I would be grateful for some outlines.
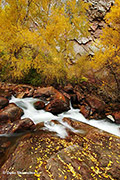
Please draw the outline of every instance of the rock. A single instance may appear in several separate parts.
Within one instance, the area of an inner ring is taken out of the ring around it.
[[[117,112],[113,112],[112,115],[114,119],[116,124],[120,124],[120,111],[115,111]]]
[[[32,128],[34,131],[40,131],[44,126],[45,128],[44,123],[45,122],[40,122],[40,123],[33,125]]]
[[[79,102],[76,94],[72,94],[74,95],[71,95],[71,103],[73,108],[79,108],[79,106],[80,102]]]
[[[57,114],[61,113],[65,111],[68,111],[70,108],[69,104],[66,100],[65,102],[63,99],[54,98],[56,99],[52,100],[50,103],[49,102],[45,108],[45,110],[52,113],[56,115]]]
[[[57,120],[51,120],[50,123],[53,123],[59,125],[63,125]]]
[[[32,97],[33,96],[34,88],[33,87],[29,85],[25,85],[19,84],[20,85],[16,85],[13,89],[15,96],[18,98]]]
[[[22,136],[17,139],[15,143],[12,151],[8,151],[9,156],[5,160],[2,164],[0,171],[0,179],[3,180],[7,179],[11,180],[16,179],[30,179],[34,180],[38,179],[45,180],[52,180],[50,179],[58,180],[65,179],[69,180],[74,179],[74,180],[81,179],[85,180],[90,179],[90,180],[97,179],[99,180],[104,179],[104,180],[111,179],[119,179],[120,165],[120,158],[119,154],[120,150],[120,138],[118,137],[102,131],[96,128],[81,122],[75,121],[67,118],[67,122],[75,128],[86,131],[84,134],[78,134],[74,133],[68,136],[70,138],[62,139],[56,136],[51,132],[41,130],[38,132]],[[6,172],[8,172],[15,172],[12,174]],[[34,172],[32,173],[24,173],[26,172]]]
[[[97,110],[99,112],[101,112],[105,110],[106,104],[103,102],[105,101],[103,101],[94,95],[89,95],[86,97],[86,101],[91,108]]]
[[[3,83],[3,82],[1,83],[0,81],[0,96],[6,97],[6,98],[10,99],[11,95],[13,95],[18,98],[31,97],[32,97],[34,90],[34,88],[32,86],[28,85],[21,84],[17,85],[12,83],[13,84],[7,83]]]
[[[17,97],[17,98],[21,99],[25,97],[26,93],[24,92],[22,92],[18,94]]]
[[[34,124],[32,120],[28,118],[23,118],[25,119],[20,119],[10,123],[1,125],[0,128],[0,134],[6,134],[19,133],[23,132],[27,130],[31,130],[33,128]]]
[[[9,138],[4,136],[5,137],[0,137],[0,168],[2,166],[5,160],[7,160],[8,156],[7,157],[8,153],[7,150],[9,149],[10,150],[11,141],[10,143]]]
[[[8,105],[9,103],[8,99],[4,98],[5,97],[0,97],[0,109],[1,109]]]
[[[38,88],[34,93],[34,97],[39,97],[45,99],[49,100],[48,99],[48,97],[50,101],[45,108],[45,110],[54,114],[56,114],[61,113],[70,109],[69,104],[69,98],[68,100],[67,95],[64,96],[63,94],[54,88],[55,87],[49,86],[51,87],[42,88]]]
[[[101,48],[97,46],[96,40],[96,38],[98,42],[99,40],[99,38],[102,33],[102,29],[105,25],[105,21],[104,18],[108,11],[109,13],[110,9],[114,2],[114,0],[84,0],[85,2],[90,3],[89,10],[88,8],[87,13],[88,19],[90,23],[89,33],[90,31],[90,36],[87,38],[83,37],[79,37],[76,39],[74,47],[75,51],[76,57],[80,57],[82,55],[86,54],[86,53],[93,56],[97,50],[98,51]]]
[[[10,143],[12,142],[8,141],[4,143],[0,146],[3,148],[7,148],[12,144]]]
[[[64,91],[68,93],[73,93],[73,86],[71,84],[67,84],[69,85],[64,86]]]
[[[82,93],[78,91],[75,91],[77,92],[73,92],[76,94],[72,94],[71,97],[71,103],[74,109],[75,108],[80,108],[80,105],[83,104],[83,103],[85,99],[84,93]]]
[[[51,86],[49,87],[37,88],[37,91],[36,89],[33,95],[34,98],[39,98],[48,99],[48,97],[50,101],[51,100],[55,98],[61,98],[61,96],[64,100],[66,98],[61,94],[63,93],[61,93],[53,87]]]
[[[23,132],[27,130],[31,130],[34,125],[34,122],[29,118],[26,118],[18,120],[14,122],[13,123],[13,127],[12,125],[11,133],[15,132],[19,133],[17,132]]]
[[[34,103],[34,105],[35,109],[40,110],[45,108],[45,103],[42,101],[38,101]]]
[[[80,108],[80,112],[82,113],[84,117],[88,119],[90,116],[91,108],[86,104],[87,105],[82,105]]]
[[[120,103],[119,102],[117,103],[112,103],[109,105],[111,109],[112,112],[115,112],[113,111],[118,112],[120,109]]]
[[[101,29],[97,29],[94,34],[94,36],[95,38],[99,38],[103,31]]]
[[[106,117],[105,112],[106,105],[103,100],[102,100],[96,96],[94,95],[87,95],[87,98],[86,96],[84,102],[82,102],[82,105],[80,107],[80,111],[84,116],[85,118],[90,119],[101,119]]]
[[[62,90],[60,90],[60,92],[66,99],[70,100],[71,99],[71,95],[70,95]]]
[[[16,104],[12,103],[9,104],[9,105],[4,108],[5,109],[0,110],[0,122],[5,123],[7,123],[5,122],[10,120],[12,122],[17,120],[21,118],[21,117],[24,113],[22,109],[17,106]]]
[[[94,31],[97,29],[98,25],[98,24],[99,23],[95,22],[91,24],[90,28]]]
[[[0,96],[6,98],[6,99],[10,99],[12,95],[12,93],[7,90],[0,90]]]
[[[80,102],[84,100],[85,98],[84,94],[79,92],[76,92],[76,94],[78,102]]]
[[[50,87],[36,88],[38,89],[34,91],[33,97],[36,98],[41,97],[42,98],[46,98],[44,99],[51,97],[55,95],[57,90],[53,87],[51,85]]]
[[[86,132],[87,134],[89,130],[93,130],[90,128],[93,128],[88,125],[83,123],[81,123],[78,121],[71,118],[69,118],[65,117],[65,119],[64,117],[62,121],[64,122],[68,122],[66,123],[75,129],[78,130],[79,129],[80,130],[80,134],[84,134],[85,136]]]

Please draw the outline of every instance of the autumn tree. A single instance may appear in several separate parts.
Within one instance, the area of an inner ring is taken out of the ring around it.
[[[53,80],[57,80],[58,82],[65,79],[67,71],[68,65],[75,58],[74,45],[74,39],[84,36],[88,36],[88,23],[86,17],[86,11],[89,5],[80,0],[68,0],[64,1],[60,0],[15,0],[3,0],[5,1],[0,0],[0,67],[4,75],[9,76],[14,79],[19,79],[23,77],[32,69],[34,69],[45,80],[49,82]]]
[[[106,24],[105,28],[103,28],[103,32],[100,38],[100,42],[99,47],[101,47],[99,52],[96,52],[96,53],[93,59],[92,64],[94,71],[96,68],[96,73],[97,77],[101,82],[101,86],[111,97],[114,96],[114,98],[118,99],[118,97],[120,94],[120,2],[119,0],[115,0],[115,3],[113,7],[112,5],[110,12],[105,16],[105,20]]]

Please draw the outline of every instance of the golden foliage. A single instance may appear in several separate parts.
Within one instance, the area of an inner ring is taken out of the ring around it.
[[[90,69],[90,60],[89,56],[85,55],[80,57],[76,60],[76,61],[74,65],[70,66],[68,70],[69,72],[67,73],[67,77],[69,81],[76,83],[79,83],[83,81],[87,81],[87,78],[84,76],[86,76],[86,72]]]
[[[74,0],[68,0],[64,2],[60,0],[23,0],[6,0],[6,3],[3,5],[2,1],[0,1],[0,53],[4,52],[4,56],[1,56],[0,61],[2,68],[6,63],[10,67],[10,71],[6,73],[12,74],[12,77],[18,79],[25,75],[31,68],[36,69],[37,72],[41,72],[46,79],[47,80],[56,78],[59,82],[60,77],[64,78],[65,74],[66,68],[72,55],[74,59],[74,43],[70,40],[78,37],[79,36],[88,35],[87,28],[88,30],[88,24],[85,13],[88,5],[81,0],[78,1]]]
[[[118,0],[116,0],[115,3],[116,4],[112,7],[111,8],[110,12],[105,16],[105,20],[107,24],[105,28],[103,28],[103,32],[101,36],[101,40],[100,42],[102,46],[100,51],[96,53],[96,57],[95,55],[94,60],[97,66],[98,63],[98,66],[108,63],[112,64],[113,62],[118,63],[120,63],[120,1]],[[96,58],[96,62],[95,60]]]
[[[104,85],[106,85],[110,87],[111,88],[113,87],[114,90],[117,89],[117,94],[119,94],[120,86],[119,80],[120,70],[120,2],[119,0],[115,0],[115,3],[113,7],[112,5],[110,12],[105,16],[106,26],[107,27],[103,28],[103,32],[100,38],[100,44],[101,48],[100,51],[96,52],[96,53],[91,64],[94,69],[104,69],[103,79],[100,80],[104,80]],[[106,77],[107,75],[107,79]],[[111,78],[108,78],[109,77]]]

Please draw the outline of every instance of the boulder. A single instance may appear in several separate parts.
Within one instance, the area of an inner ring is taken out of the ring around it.
[[[35,90],[33,96],[35,98],[40,98],[38,97],[45,98],[43,99],[49,98],[55,95],[57,91],[54,87],[50,86],[51,87],[46,87],[40,88],[40,87]]]
[[[15,133],[19,133],[23,132],[27,130],[31,130],[34,125],[33,121],[32,120],[28,118],[23,118],[25,119],[20,119],[13,122],[12,122],[5,124],[1,125],[0,128],[0,134],[8,134]]]
[[[99,112],[101,112],[105,110],[106,104],[103,102],[105,101],[103,101],[96,96],[94,95],[89,95],[86,97],[86,101],[91,108],[97,110]]]
[[[5,121],[11,121],[12,122],[17,120],[21,118],[21,117],[24,113],[22,109],[17,106],[16,104],[12,103],[9,104],[9,105],[4,108],[5,109],[0,110],[0,122],[5,123],[7,122]]]
[[[35,109],[40,110],[45,108],[45,103],[42,101],[38,101],[34,103],[34,105]]]
[[[45,108],[46,111],[51,112],[51,113],[56,115],[57,114],[61,113],[65,111],[68,111],[70,108],[69,104],[66,100],[65,102],[63,99],[54,98],[56,99],[52,100],[50,103],[49,102]]]
[[[65,98],[63,94],[54,88],[55,87],[49,86],[51,87],[46,87],[40,88],[40,87],[37,89],[35,91],[33,95],[34,98],[42,98],[48,100],[48,99],[51,100],[55,98],[61,98],[65,100]]]
[[[69,100],[69,95],[67,96],[66,92],[64,97],[63,93],[60,92],[53,87],[51,85],[50,87],[42,88],[38,88],[34,93],[34,97],[39,97],[47,100],[51,100],[50,101],[45,108],[45,110],[54,114],[58,114],[61,113],[70,109]]]
[[[8,105],[9,103],[8,99],[4,98],[5,97],[0,97],[0,109],[1,109]]]

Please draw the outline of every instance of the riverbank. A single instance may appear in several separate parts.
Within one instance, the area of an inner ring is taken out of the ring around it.
[[[70,108],[70,103],[69,103],[71,100],[72,107],[75,108],[80,109],[80,111],[84,116],[85,118],[90,119],[102,119],[109,118],[109,119],[117,124],[120,124],[120,103],[118,98],[118,101],[114,100],[108,96],[104,94],[104,92],[99,91],[100,89],[96,86],[91,86],[94,85],[87,82],[84,82],[79,85],[74,85],[69,84],[63,87],[59,86],[55,87],[51,86],[47,87],[35,87],[28,85],[17,84],[3,83],[1,81],[0,86],[0,96],[5,97],[9,99],[12,95],[18,98],[22,98],[29,97],[38,98],[45,101],[49,102],[46,107],[45,107],[42,102],[43,107],[40,109],[44,109],[48,112],[50,112],[53,114],[58,114],[69,110]],[[40,106],[40,102],[38,102],[37,106]]]

